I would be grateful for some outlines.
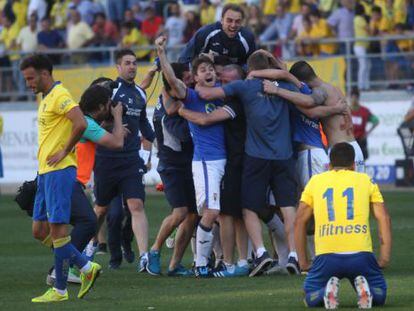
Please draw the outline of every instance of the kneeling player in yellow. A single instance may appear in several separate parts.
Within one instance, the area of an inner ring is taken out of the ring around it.
[[[389,264],[391,249],[391,224],[389,215],[384,205],[382,196],[377,185],[373,183],[368,175],[354,171],[355,166],[354,162],[355,154],[352,146],[347,143],[337,143],[330,152],[331,170],[321,174],[313,176],[303,191],[295,223],[295,240],[299,262],[302,271],[306,271],[310,268],[304,283],[305,299],[306,305],[310,307],[320,307],[324,304],[326,309],[335,309],[338,305],[339,280],[343,278],[349,279],[358,294],[358,307],[363,308],[369,308],[373,305],[381,305],[385,303],[387,286],[381,270]],[[315,220],[315,242],[316,256],[311,268],[306,255],[306,224],[313,216]],[[377,262],[372,250],[369,220],[370,210],[377,221],[380,240],[380,256]]]

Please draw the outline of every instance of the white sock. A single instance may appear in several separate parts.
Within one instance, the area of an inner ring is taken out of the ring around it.
[[[210,231],[206,231],[199,225],[197,229],[196,244],[196,267],[199,267],[206,266],[208,262],[208,259],[211,253],[213,241],[213,234],[211,230]]]
[[[240,259],[237,264],[238,266],[242,267],[247,265],[248,264],[247,260],[243,259]]]
[[[259,247],[256,251],[256,254],[258,258],[262,256],[266,251],[265,247],[261,246],[263,247]]]
[[[85,248],[85,255],[89,257],[92,257],[96,251],[97,247],[97,242],[94,242],[92,239],[87,245]]]
[[[296,251],[291,251],[288,256],[289,257],[294,257],[296,261],[298,261],[298,257]]]
[[[91,268],[91,263],[89,260],[80,270],[81,273],[87,273]]]
[[[230,264],[225,262],[224,263],[228,272],[233,273],[235,269],[235,265],[234,264]]]
[[[67,289],[62,290],[55,288],[54,289],[61,295],[65,295],[67,291]]]

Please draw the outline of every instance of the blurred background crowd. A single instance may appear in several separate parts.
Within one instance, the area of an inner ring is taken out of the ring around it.
[[[236,3],[244,8],[246,17],[244,23],[255,35],[259,46],[263,45],[277,55],[287,59],[298,57],[324,57],[335,55],[353,54],[358,64],[358,87],[363,90],[370,89],[370,70],[382,70],[388,80],[408,79],[413,70],[413,56],[409,53],[414,51],[414,39],[384,40],[387,35],[414,35],[414,0],[209,0],[151,1],[129,0],[0,0],[0,68],[11,68],[9,73],[1,73],[2,92],[18,87],[19,91],[25,86],[18,76],[19,53],[24,52],[44,51],[64,48],[72,50],[90,47],[124,47],[136,49],[139,61],[149,61],[153,58],[152,49],[141,48],[152,44],[157,36],[162,33],[168,35],[168,44],[173,62],[180,52],[172,47],[188,42],[200,27],[220,20],[222,7],[228,3]],[[68,54],[51,54],[54,64],[76,64],[108,62],[110,54],[103,52],[88,54],[76,53]],[[355,41],[348,46],[339,40],[369,37],[381,39],[377,41]],[[366,59],[365,54],[378,54],[378,59]],[[403,55],[398,53],[407,52]]]

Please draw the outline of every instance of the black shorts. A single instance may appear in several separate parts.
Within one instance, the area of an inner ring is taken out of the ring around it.
[[[363,154],[364,160],[366,160],[367,159],[369,155],[368,152],[367,139],[365,138],[363,139],[358,139],[356,140],[360,147]]]
[[[241,190],[242,178],[242,173],[243,167],[242,162],[238,163],[226,162],[225,172],[222,181],[221,188],[220,205],[220,213],[225,215],[234,216],[232,217],[242,218]]]
[[[143,181],[144,168],[141,161],[138,157],[114,158],[96,157],[94,171],[95,184],[94,189],[96,200],[96,204],[100,206],[106,206],[118,195],[122,195],[124,200],[131,199],[140,199],[145,202],[145,191]]]
[[[193,213],[197,214],[194,183],[193,181],[191,165],[186,168],[163,168],[159,173],[164,186],[164,191],[166,198],[168,202],[172,208],[187,207],[189,213]]]
[[[245,155],[242,179],[242,207],[257,212],[259,212],[267,207],[267,193],[269,186],[275,196],[276,206],[283,207],[296,206],[298,197],[297,187],[298,187],[295,177],[296,171],[296,161],[292,158],[285,160],[269,160],[252,157]]]

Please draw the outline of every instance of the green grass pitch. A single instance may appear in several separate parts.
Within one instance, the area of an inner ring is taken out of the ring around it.
[[[47,288],[45,282],[46,274],[52,262],[52,253],[31,237],[31,220],[13,203],[11,196],[1,196],[0,204],[0,310],[150,310],[282,310],[305,309],[302,300],[302,289],[303,277],[281,276],[250,278],[220,279],[170,278],[165,276],[157,277],[137,273],[135,265],[124,263],[119,271],[109,271],[108,266],[108,255],[96,256],[96,260],[103,265],[104,271],[91,292],[82,301],[76,298],[78,287],[74,285],[69,286],[69,301],[46,305],[35,305],[30,302],[31,298],[43,293]],[[388,284],[388,297],[385,309],[390,310],[399,309],[414,310],[414,193],[404,192],[385,192],[386,203],[392,217],[393,231],[393,250],[392,263],[385,273]],[[147,199],[146,208],[150,226],[150,243],[153,242],[161,221],[169,211],[163,196],[150,195]],[[340,301],[340,308],[353,309],[356,305],[356,299],[352,289],[348,282],[344,280],[341,284]],[[166,272],[166,264],[172,252],[164,247],[162,254],[163,271]],[[188,267],[192,261],[188,249],[184,262]],[[372,237],[377,246],[377,238],[375,230]]]

